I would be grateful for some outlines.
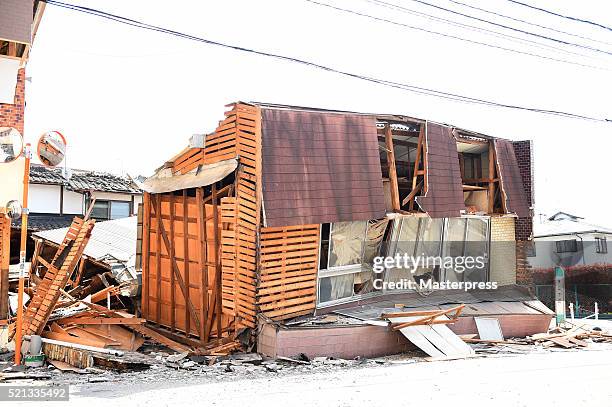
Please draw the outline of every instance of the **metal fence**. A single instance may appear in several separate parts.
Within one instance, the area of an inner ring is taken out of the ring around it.
[[[566,314],[569,314],[569,304],[573,302],[575,318],[582,318],[591,315],[595,312],[595,302],[597,302],[599,313],[599,318],[612,319],[612,284],[572,284],[566,286],[565,294],[566,308]],[[555,309],[554,285],[550,284],[548,285],[536,285],[536,295],[540,301],[553,310]]]

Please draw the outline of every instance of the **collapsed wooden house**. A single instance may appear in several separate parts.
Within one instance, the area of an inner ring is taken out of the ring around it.
[[[164,335],[197,346],[262,325],[327,312],[343,306],[383,299],[394,293],[376,286],[372,263],[376,255],[393,255],[403,251],[400,242],[438,242],[434,251],[442,250],[446,239],[456,252],[453,242],[476,241],[489,259],[486,269],[461,272],[446,268],[420,269],[417,275],[438,281],[497,281],[501,285],[528,283],[524,247],[515,243],[529,240],[531,233],[531,142],[512,142],[429,121],[398,115],[375,115],[275,105],[239,102],[231,104],[213,134],[193,136],[189,146],[164,165],[141,186],[144,191],[142,230],[142,316]],[[407,270],[385,270],[381,279],[397,281],[412,277]],[[511,242],[503,248],[490,245],[494,240]]]

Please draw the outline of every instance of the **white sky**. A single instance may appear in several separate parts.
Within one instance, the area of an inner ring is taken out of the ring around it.
[[[37,35],[27,74],[33,80],[28,83],[25,138],[33,144],[43,131],[60,130],[68,140],[67,164],[71,167],[147,175],[185,146],[191,134],[211,132],[223,117],[224,105],[237,100],[268,102],[368,112],[403,114],[447,123],[494,136],[515,140],[532,139],[535,146],[536,212],[568,211],[612,227],[610,173],[612,124],[596,123],[459,103],[392,89],[294,64],[272,60],[151,32],[48,5]],[[612,119],[612,56],[564,46],[565,50],[588,54],[588,58],[540,49],[383,8],[363,0],[317,0],[404,23],[524,51],[601,66],[607,70],[580,67],[513,54],[350,15],[300,0],[227,1],[71,0],[75,3],[218,41],[301,58],[351,72],[507,103],[567,111]],[[470,4],[609,43],[590,42],[484,14],[441,0],[426,1],[515,27],[612,51],[612,32],[537,12],[502,0],[460,0]],[[612,26],[612,1],[557,1],[525,0],[529,3]],[[429,8],[409,0],[385,0],[418,11],[498,31],[507,31]]]

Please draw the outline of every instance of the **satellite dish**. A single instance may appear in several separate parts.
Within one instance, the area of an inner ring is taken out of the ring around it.
[[[50,131],[45,133],[40,137],[37,148],[37,153],[40,160],[45,166],[51,167],[55,167],[61,163],[64,159],[66,150],[66,139],[59,131]]]
[[[0,127],[0,163],[9,163],[17,159],[22,154],[23,148],[23,138],[19,131],[11,127]]]

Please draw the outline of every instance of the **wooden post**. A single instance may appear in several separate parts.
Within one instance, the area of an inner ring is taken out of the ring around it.
[[[217,192],[216,183],[212,183],[212,188],[213,219],[214,234],[213,243],[215,255],[215,284],[216,298],[217,326],[217,337],[220,343],[222,335],[222,282],[221,280],[222,276],[220,264],[220,255],[218,215],[218,211]]]
[[[173,191],[169,193],[170,213],[170,232],[169,241],[170,239],[169,255],[171,259],[176,257],[175,254],[175,204]],[[170,323],[171,327],[171,332],[175,332],[176,318],[176,309],[175,286],[175,280],[174,273],[170,273],[170,297],[171,319]]]
[[[399,187],[396,168],[395,158],[392,134],[392,130],[390,124],[385,125],[385,138],[387,153],[387,159],[389,166],[389,175],[391,195],[392,206],[394,211],[400,210],[401,208],[400,204]]]
[[[422,156],[424,162],[425,127],[425,123],[421,123],[420,125],[418,141],[417,145],[415,161],[412,182],[412,188],[411,195],[413,196],[409,203],[409,210],[412,211],[414,210],[414,199],[416,194],[412,194],[412,192],[417,188],[418,182],[418,176],[423,174],[419,168]],[[421,188],[425,189],[425,184]],[[424,168],[425,170],[425,163]]]
[[[186,288],[186,294],[185,303],[190,302],[190,279],[189,266],[188,233],[188,206],[187,191],[185,188],[183,191],[183,234],[184,256],[183,262],[184,272],[184,279]],[[187,336],[190,332],[190,315],[188,307],[185,307],[185,330]]]
[[[150,224],[151,210],[150,205],[151,205],[149,193],[145,192],[143,196],[143,201],[142,242],[142,290],[143,294],[141,298],[141,307],[142,315],[148,317],[149,288],[150,258]]]
[[[156,227],[156,273],[156,317],[155,322],[160,326],[161,314],[161,229],[162,225],[161,208],[161,195],[155,195],[155,205]]]
[[[495,157],[494,144],[493,140],[489,141],[488,161],[488,213],[490,214],[494,212],[495,186],[494,180],[495,178],[495,167],[496,169],[495,161]]]
[[[198,266],[200,270],[201,274],[200,299],[201,299],[200,316],[200,320],[202,321],[200,329],[200,339],[202,343],[208,342],[208,336],[209,334],[208,325],[208,266],[206,224],[205,208],[203,200],[203,188],[196,188],[196,203],[198,211],[197,224],[198,222],[198,235],[200,251],[198,258],[199,262]]]

